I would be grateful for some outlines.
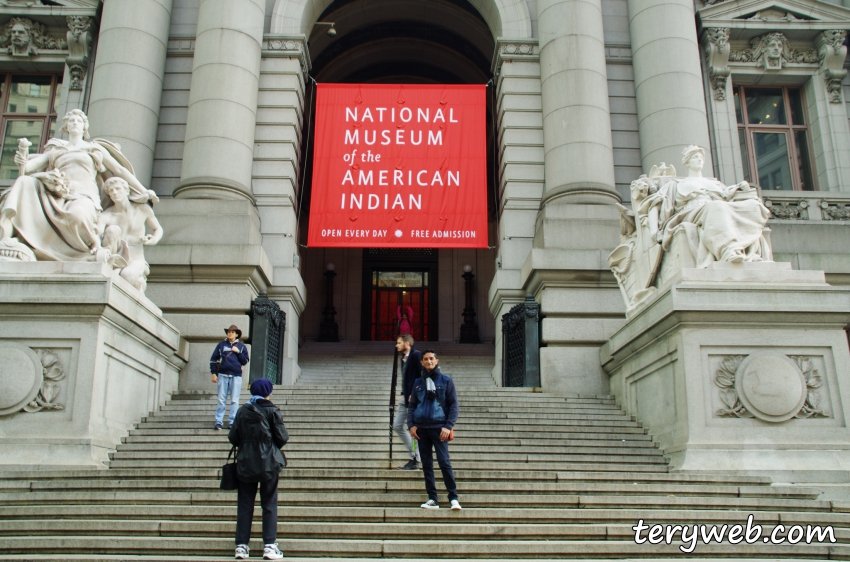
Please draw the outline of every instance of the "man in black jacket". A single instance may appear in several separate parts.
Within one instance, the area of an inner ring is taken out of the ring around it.
[[[279,410],[270,400],[273,388],[271,381],[262,377],[252,382],[251,387],[252,398],[238,410],[235,421],[231,426],[228,437],[230,442],[238,448],[236,456],[239,483],[238,497],[235,559],[245,559],[249,557],[249,544],[256,492],[259,484],[263,519],[264,560],[279,560],[283,557],[276,542],[278,492],[279,473],[285,466],[285,461],[280,449],[290,439]]]
[[[402,370],[401,384],[402,396],[397,400],[396,413],[392,428],[401,439],[409,451],[410,457],[409,462],[405,465],[398,468],[402,470],[419,470],[420,454],[407,428],[408,404],[414,382],[420,375],[422,354],[413,347],[414,343],[413,337],[408,334],[401,334],[396,341],[396,350],[403,354],[402,361]]]

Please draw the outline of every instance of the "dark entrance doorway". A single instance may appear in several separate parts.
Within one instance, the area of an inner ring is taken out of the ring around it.
[[[411,327],[411,335],[418,341],[434,341],[438,339],[437,328],[437,250],[426,249],[402,250],[365,249],[364,253],[363,272],[363,292],[361,322],[361,340],[374,341],[394,341],[399,334],[399,315],[406,315]]]

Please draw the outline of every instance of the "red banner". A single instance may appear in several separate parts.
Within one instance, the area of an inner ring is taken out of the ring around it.
[[[312,190],[308,239],[308,245],[315,247],[452,248],[487,248],[486,87],[482,85],[447,86],[443,85],[319,84],[317,88]]]

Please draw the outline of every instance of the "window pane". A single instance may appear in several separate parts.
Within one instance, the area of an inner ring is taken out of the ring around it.
[[[29,121],[21,120],[11,120],[6,123],[2,153],[0,153],[0,179],[14,179],[18,177],[18,167],[14,162],[14,156],[17,149],[18,138],[26,137],[32,144],[29,151],[33,153],[37,151],[41,141],[43,122],[42,120]]]
[[[8,113],[40,113],[44,114],[48,112],[51,78],[48,76],[13,76],[9,98]]]
[[[754,148],[759,184],[763,189],[776,190],[789,190],[793,189],[789,156],[786,137],[786,133],[753,132]]]
[[[747,89],[745,92],[748,117],[749,124],[775,124],[786,125],[785,107],[781,89]]]
[[[749,166],[748,151],[746,135],[745,131],[742,129],[738,129],[739,137],[739,141],[743,166],[744,176],[744,180],[749,182],[752,181],[750,175]]]
[[[800,189],[809,191],[814,189],[814,185],[812,177],[812,171],[807,139],[806,131],[799,130],[794,132],[795,136],[796,152],[799,169],[799,173],[801,181]]]
[[[54,117],[50,119],[48,140],[49,139],[56,138],[56,128],[57,118]]]
[[[736,88],[734,91],[734,101],[737,123],[739,124],[743,124],[743,120],[741,104],[740,100],[739,89]]]
[[[794,89],[790,89],[789,92],[791,111],[792,124],[797,125],[805,125],[805,119],[804,114],[801,94],[800,90]]]
[[[62,87],[61,76],[57,82],[53,100],[52,111],[53,113],[57,113],[58,109],[62,102],[61,98],[62,94]]]

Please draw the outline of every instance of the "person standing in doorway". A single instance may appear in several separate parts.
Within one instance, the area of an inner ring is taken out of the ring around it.
[[[398,333],[403,335],[407,334],[412,336],[413,332],[412,324],[413,320],[413,308],[409,305],[405,307],[405,313],[402,312],[402,306],[398,306],[397,310],[398,324]]]
[[[242,343],[238,341],[243,333],[234,324],[225,329],[226,339],[218,344],[210,359],[210,368],[212,376],[212,382],[217,384],[217,391],[218,403],[216,408],[214,430],[222,430],[223,422],[228,396],[230,400],[229,425],[233,424],[237,411],[242,382],[242,367],[248,363],[249,357],[247,347]]]
[[[461,510],[456,487],[456,483],[448,451],[448,443],[458,417],[459,409],[454,381],[450,377],[441,373],[438,366],[439,360],[434,349],[426,349],[422,354],[422,365],[424,369],[419,379],[415,381],[408,409],[408,426],[412,437],[417,439],[421,453],[422,468],[425,479],[426,490],[429,498],[421,507],[427,509],[439,509],[438,497],[434,478],[432,449],[436,451],[437,458],[452,510]]]
[[[420,453],[407,428],[408,410],[408,405],[415,380],[420,376],[422,354],[414,348],[414,340],[411,335],[403,333],[397,337],[395,349],[402,354],[402,379],[401,386],[402,394],[398,399],[396,412],[392,428],[401,439],[407,448],[410,455],[409,462],[405,465],[398,468],[402,470],[419,470]]]

